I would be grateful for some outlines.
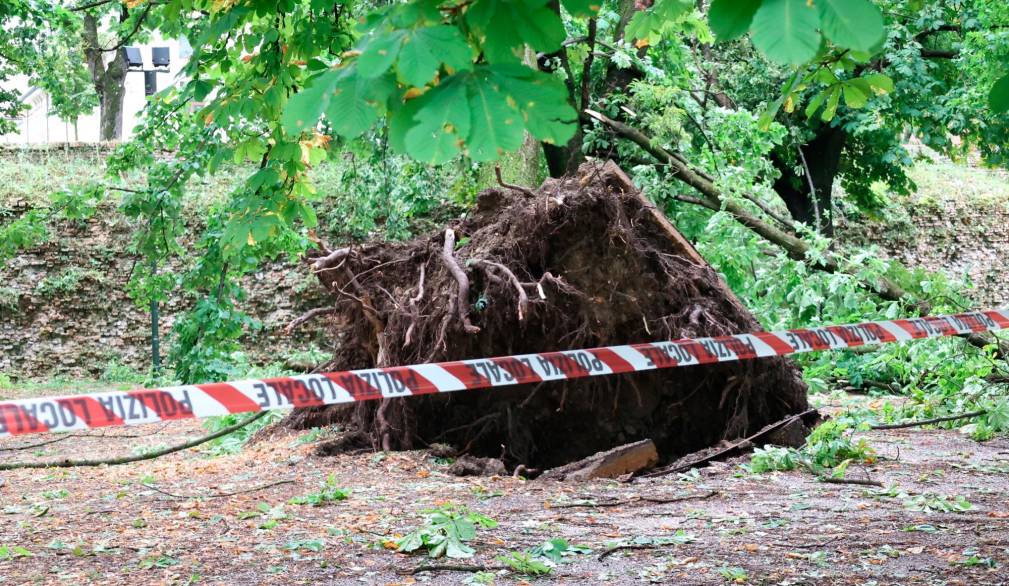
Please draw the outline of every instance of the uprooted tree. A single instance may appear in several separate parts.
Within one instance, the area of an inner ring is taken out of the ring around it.
[[[339,350],[325,369],[339,370],[540,352],[733,333],[758,329],[758,324],[716,274],[614,164],[585,163],[577,175],[547,181],[538,191],[507,186],[483,191],[473,213],[441,232],[402,243],[372,242],[352,247],[316,250],[309,265],[333,296],[334,305],[324,312]],[[304,410],[290,416],[296,427],[348,422],[365,443],[389,451],[447,442],[461,452],[500,458],[511,466],[554,466],[632,441],[653,439],[663,457],[670,458],[729,439],[745,436],[770,423],[806,410],[806,389],[790,360],[775,359],[557,382],[532,383],[490,392],[454,393]],[[496,376],[522,376],[517,371]]]
[[[149,262],[137,262],[133,285],[138,296],[158,297],[166,287],[180,286],[197,299],[192,310],[176,321],[173,360],[180,379],[203,380],[227,377],[228,356],[247,325],[238,278],[280,254],[323,248],[311,202],[317,196],[308,172],[319,162],[359,140],[433,165],[464,157],[485,164],[538,139],[552,174],[574,173],[584,157],[615,160],[661,187],[649,191],[662,208],[681,202],[727,214],[800,261],[829,272],[855,271],[862,286],[890,300],[917,301],[889,274],[868,274],[844,263],[797,219],[819,227],[835,173],[899,181],[903,152],[891,143],[908,122],[929,134],[928,144],[955,151],[933,135],[949,121],[965,123],[963,135],[998,145],[1009,91],[1004,81],[1005,3],[975,0],[950,11],[943,2],[912,0],[728,0],[601,3],[535,0],[413,1],[379,6],[312,0],[171,0],[156,2],[97,0],[75,8],[119,15],[120,40],[148,28],[188,39],[193,48],[184,88],[167,90],[149,103],[145,122],[109,162],[112,176],[143,169],[149,188],[125,191],[121,207],[137,224],[136,252],[150,260],[189,256],[184,243],[194,240],[199,253],[176,278],[148,273]],[[497,212],[480,211],[454,228],[459,246],[445,248],[446,234],[401,245],[335,246],[323,256],[341,259],[319,276],[339,295],[337,308],[320,308],[316,315],[339,313],[352,318],[335,365],[349,367],[566,347],[756,328],[752,319],[694,258],[692,270],[671,258],[687,254],[635,223],[640,206],[590,180],[584,189],[600,204],[585,204],[569,178],[532,197],[545,207],[523,207],[517,190],[497,191]],[[725,394],[701,443],[739,433],[779,412],[762,404],[752,376],[732,369],[789,368],[770,363],[707,369],[723,378],[705,397]],[[504,436],[515,462],[549,461],[538,449],[558,443],[523,439],[503,403],[483,414],[476,396],[450,399],[459,447]],[[575,407],[564,385],[504,392],[500,396],[532,395],[528,409],[586,409],[596,419],[599,396],[664,405],[658,375],[634,375],[615,383],[591,381]],[[227,161],[252,162],[259,168],[208,217],[201,237],[186,241],[182,202],[189,180],[214,171]],[[408,446],[431,420],[384,405],[355,414],[363,429],[376,422],[377,445]],[[580,281],[576,259],[562,247],[602,246],[583,267],[611,269],[639,307],[631,320],[631,304],[618,302],[599,326],[603,304],[618,287]],[[913,115],[938,87],[951,89],[968,77],[967,90],[943,93],[943,115]],[[888,166],[865,170],[856,156],[873,145],[888,151]],[[16,11],[0,9],[0,19],[22,21],[46,2],[19,2]],[[496,241],[490,234],[522,213],[526,224],[501,233],[530,237]],[[29,242],[35,234],[16,222],[4,228],[10,242]],[[833,142],[811,161],[821,134],[845,134],[841,153]],[[645,420],[635,420],[624,431],[606,435],[606,442],[636,437]],[[536,420],[560,429],[585,419],[579,416]],[[683,282],[694,282],[701,295],[682,296]],[[551,203],[550,188],[562,189],[563,203]],[[961,103],[971,103],[975,115],[959,116]],[[468,281],[473,295],[459,297],[460,284]],[[690,447],[668,440],[669,454]],[[486,304],[517,310],[487,313]],[[988,158],[997,163],[1003,150],[992,148]],[[90,203],[96,189],[80,194]]]

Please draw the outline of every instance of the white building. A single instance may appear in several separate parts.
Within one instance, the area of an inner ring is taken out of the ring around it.
[[[98,106],[92,113],[79,118],[75,129],[72,122],[62,120],[50,113],[50,98],[47,92],[30,86],[27,76],[17,76],[4,85],[21,93],[21,101],[30,107],[14,120],[18,128],[16,132],[0,136],[0,144],[23,145],[35,145],[74,142],[92,143],[100,141],[100,121]],[[158,91],[183,82],[179,73],[193,52],[186,40],[162,40],[156,36],[149,44],[138,45],[143,59],[145,69],[152,69],[151,47],[168,47],[170,57],[170,65],[167,72],[157,72],[157,87]],[[145,74],[140,71],[130,71],[126,76],[122,121],[123,139],[129,139],[147,101],[145,93]]]

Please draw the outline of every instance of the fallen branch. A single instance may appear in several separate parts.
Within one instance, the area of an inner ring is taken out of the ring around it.
[[[246,494],[285,484],[292,484],[296,481],[292,479],[286,479],[247,489],[231,492],[215,493],[204,495],[179,495],[168,492],[150,484],[142,483],[144,487],[173,498],[188,499],[207,499],[228,497],[242,494]]]
[[[807,415],[818,412],[816,409],[809,409],[801,413],[787,417],[775,423],[766,426],[754,434],[718,451],[691,462],[664,468],[640,476],[645,478],[655,477],[688,470],[700,464],[706,463],[728,454],[743,446],[752,445],[754,440]]]
[[[446,266],[457,282],[458,288],[456,307],[456,312],[463,324],[464,332],[471,334],[479,333],[480,328],[471,324],[468,314],[468,307],[469,279],[454,257],[455,239],[455,231],[450,228],[445,230],[444,244],[442,252],[442,259]]]
[[[671,176],[694,188],[702,197],[695,203],[714,210],[723,210],[770,242],[782,247],[793,260],[808,262],[811,248],[805,241],[774,226],[753,215],[736,201],[725,197],[711,179],[692,167],[680,153],[664,149],[641,131],[587,108],[585,114],[607,126],[618,136],[635,143],[663,164],[672,168]],[[890,301],[910,301],[910,295],[888,277],[880,277],[879,282],[861,281],[861,286]],[[811,263],[814,268],[830,273],[843,272],[837,260],[832,255],[825,255],[819,262]]]
[[[878,430],[887,430],[909,428],[944,422],[977,417],[987,414],[987,410],[979,410],[972,412],[956,415],[946,416],[929,419],[893,424],[884,424],[872,426],[869,429]]]
[[[694,495],[688,495],[669,498],[643,497],[639,499],[650,503],[663,504],[694,500],[703,500],[714,497],[720,493],[714,489],[706,493]]]
[[[180,444],[145,454],[115,458],[92,460],[66,460],[51,462],[28,462],[6,463],[0,464],[0,470],[84,467],[92,467],[106,465],[120,465],[140,461],[154,459],[166,455],[195,447],[234,432],[265,416],[270,411],[261,411],[243,421],[208,435]]]

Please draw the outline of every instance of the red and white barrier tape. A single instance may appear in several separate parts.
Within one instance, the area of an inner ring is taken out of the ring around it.
[[[581,350],[565,351],[254,380],[16,400],[0,402],[0,436],[136,424],[293,407],[306,407],[505,386],[769,357],[921,339],[1009,329],[1009,309],[950,315],[728,336],[625,345]]]

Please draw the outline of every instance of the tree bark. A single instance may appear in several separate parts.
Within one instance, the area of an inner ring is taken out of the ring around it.
[[[100,103],[100,140],[116,140],[122,138],[122,117],[127,67],[122,50],[114,50],[112,58],[108,63],[105,62],[104,53],[99,43],[98,34],[98,20],[91,14],[86,14],[83,19],[83,35],[85,59]]]
[[[580,122],[576,128],[575,134],[566,145],[556,145],[543,142],[542,147],[548,170],[551,177],[560,177],[571,174],[575,174],[581,164],[585,159],[582,150],[583,134]],[[553,73],[559,69],[564,73],[565,84],[568,91],[568,101],[575,110],[579,112],[578,95],[574,82],[574,77],[566,47],[562,46],[558,51],[545,55],[537,60],[536,66],[539,70],[549,73]],[[560,14],[560,7],[559,0],[552,0],[549,4],[550,8]]]
[[[781,174],[772,187],[785,203],[793,219],[807,224],[826,236],[833,236],[832,199],[832,189],[839,167],[842,153],[847,140],[847,133],[841,128],[824,126],[813,140],[797,147],[798,151],[787,157],[782,153],[775,153],[770,160]],[[789,160],[798,161],[794,166]]]

